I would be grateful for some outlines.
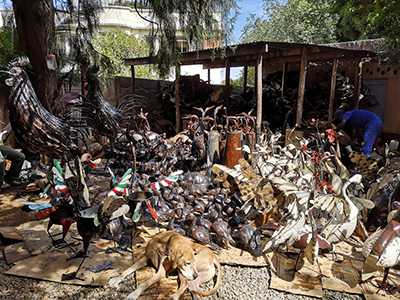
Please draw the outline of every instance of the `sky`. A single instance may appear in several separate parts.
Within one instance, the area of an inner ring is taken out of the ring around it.
[[[237,4],[239,7],[237,19],[234,27],[233,36],[234,40],[234,44],[238,44],[243,27],[246,23],[246,19],[251,15],[249,14],[255,14],[260,18],[263,14],[263,0],[237,0]],[[244,68],[240,67],[235,68],[231,68],[230,73],[230,77],[233,79],[237,78],[240,74],[240,71]],[[225,80],[225,72],[223,71],[221,75],[221,80]]]
[[[240,37],[243,26],[246,24],[246,20],[250,15],[251,14],[255,14],[260,17],[262,16],[263,12],[263,0],[237,0],[237,5],[240,7],[238,16],[235,25],[233,34],[236,41],[237,42],[238,42]]]

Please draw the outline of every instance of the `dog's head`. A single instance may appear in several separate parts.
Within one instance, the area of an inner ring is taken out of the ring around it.
[[[198,277],[198,273],[197,268],[195,263],[194,252],[193,248],[187,243],[180,240],[174,243],[172,236],[170,243],[168,251],[168,258],[170,261],[173,269],[177,269],[181,274],[189,280],[194,280]]]

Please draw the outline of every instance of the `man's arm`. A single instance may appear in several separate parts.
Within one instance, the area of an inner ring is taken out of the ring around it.
[[[333,126],[334,128],[337,132],[345,128],[346,122],[346,121],[348,121],[343,119],[341,123],[335,127],[336,126]]]

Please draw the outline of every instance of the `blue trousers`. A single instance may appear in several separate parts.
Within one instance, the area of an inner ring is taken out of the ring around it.
[[[361,151],[361,153],[369,157],[376,139],[380,133],[382,126],[382,121],[379,117],[369,121],[365,129],[363,144]]]

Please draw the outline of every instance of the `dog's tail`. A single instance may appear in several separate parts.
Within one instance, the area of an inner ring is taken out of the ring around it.
[[[191,293],[196,294],[203,296],[209,296],[215,293],[220,286],[222,282],[222,268],[218,260],[215,257],[214,262],[215,267],[216,265],[217,271],[217,280],[214,287],[209,291],[205,292],[204,292],[193,290],[190,291]]]

